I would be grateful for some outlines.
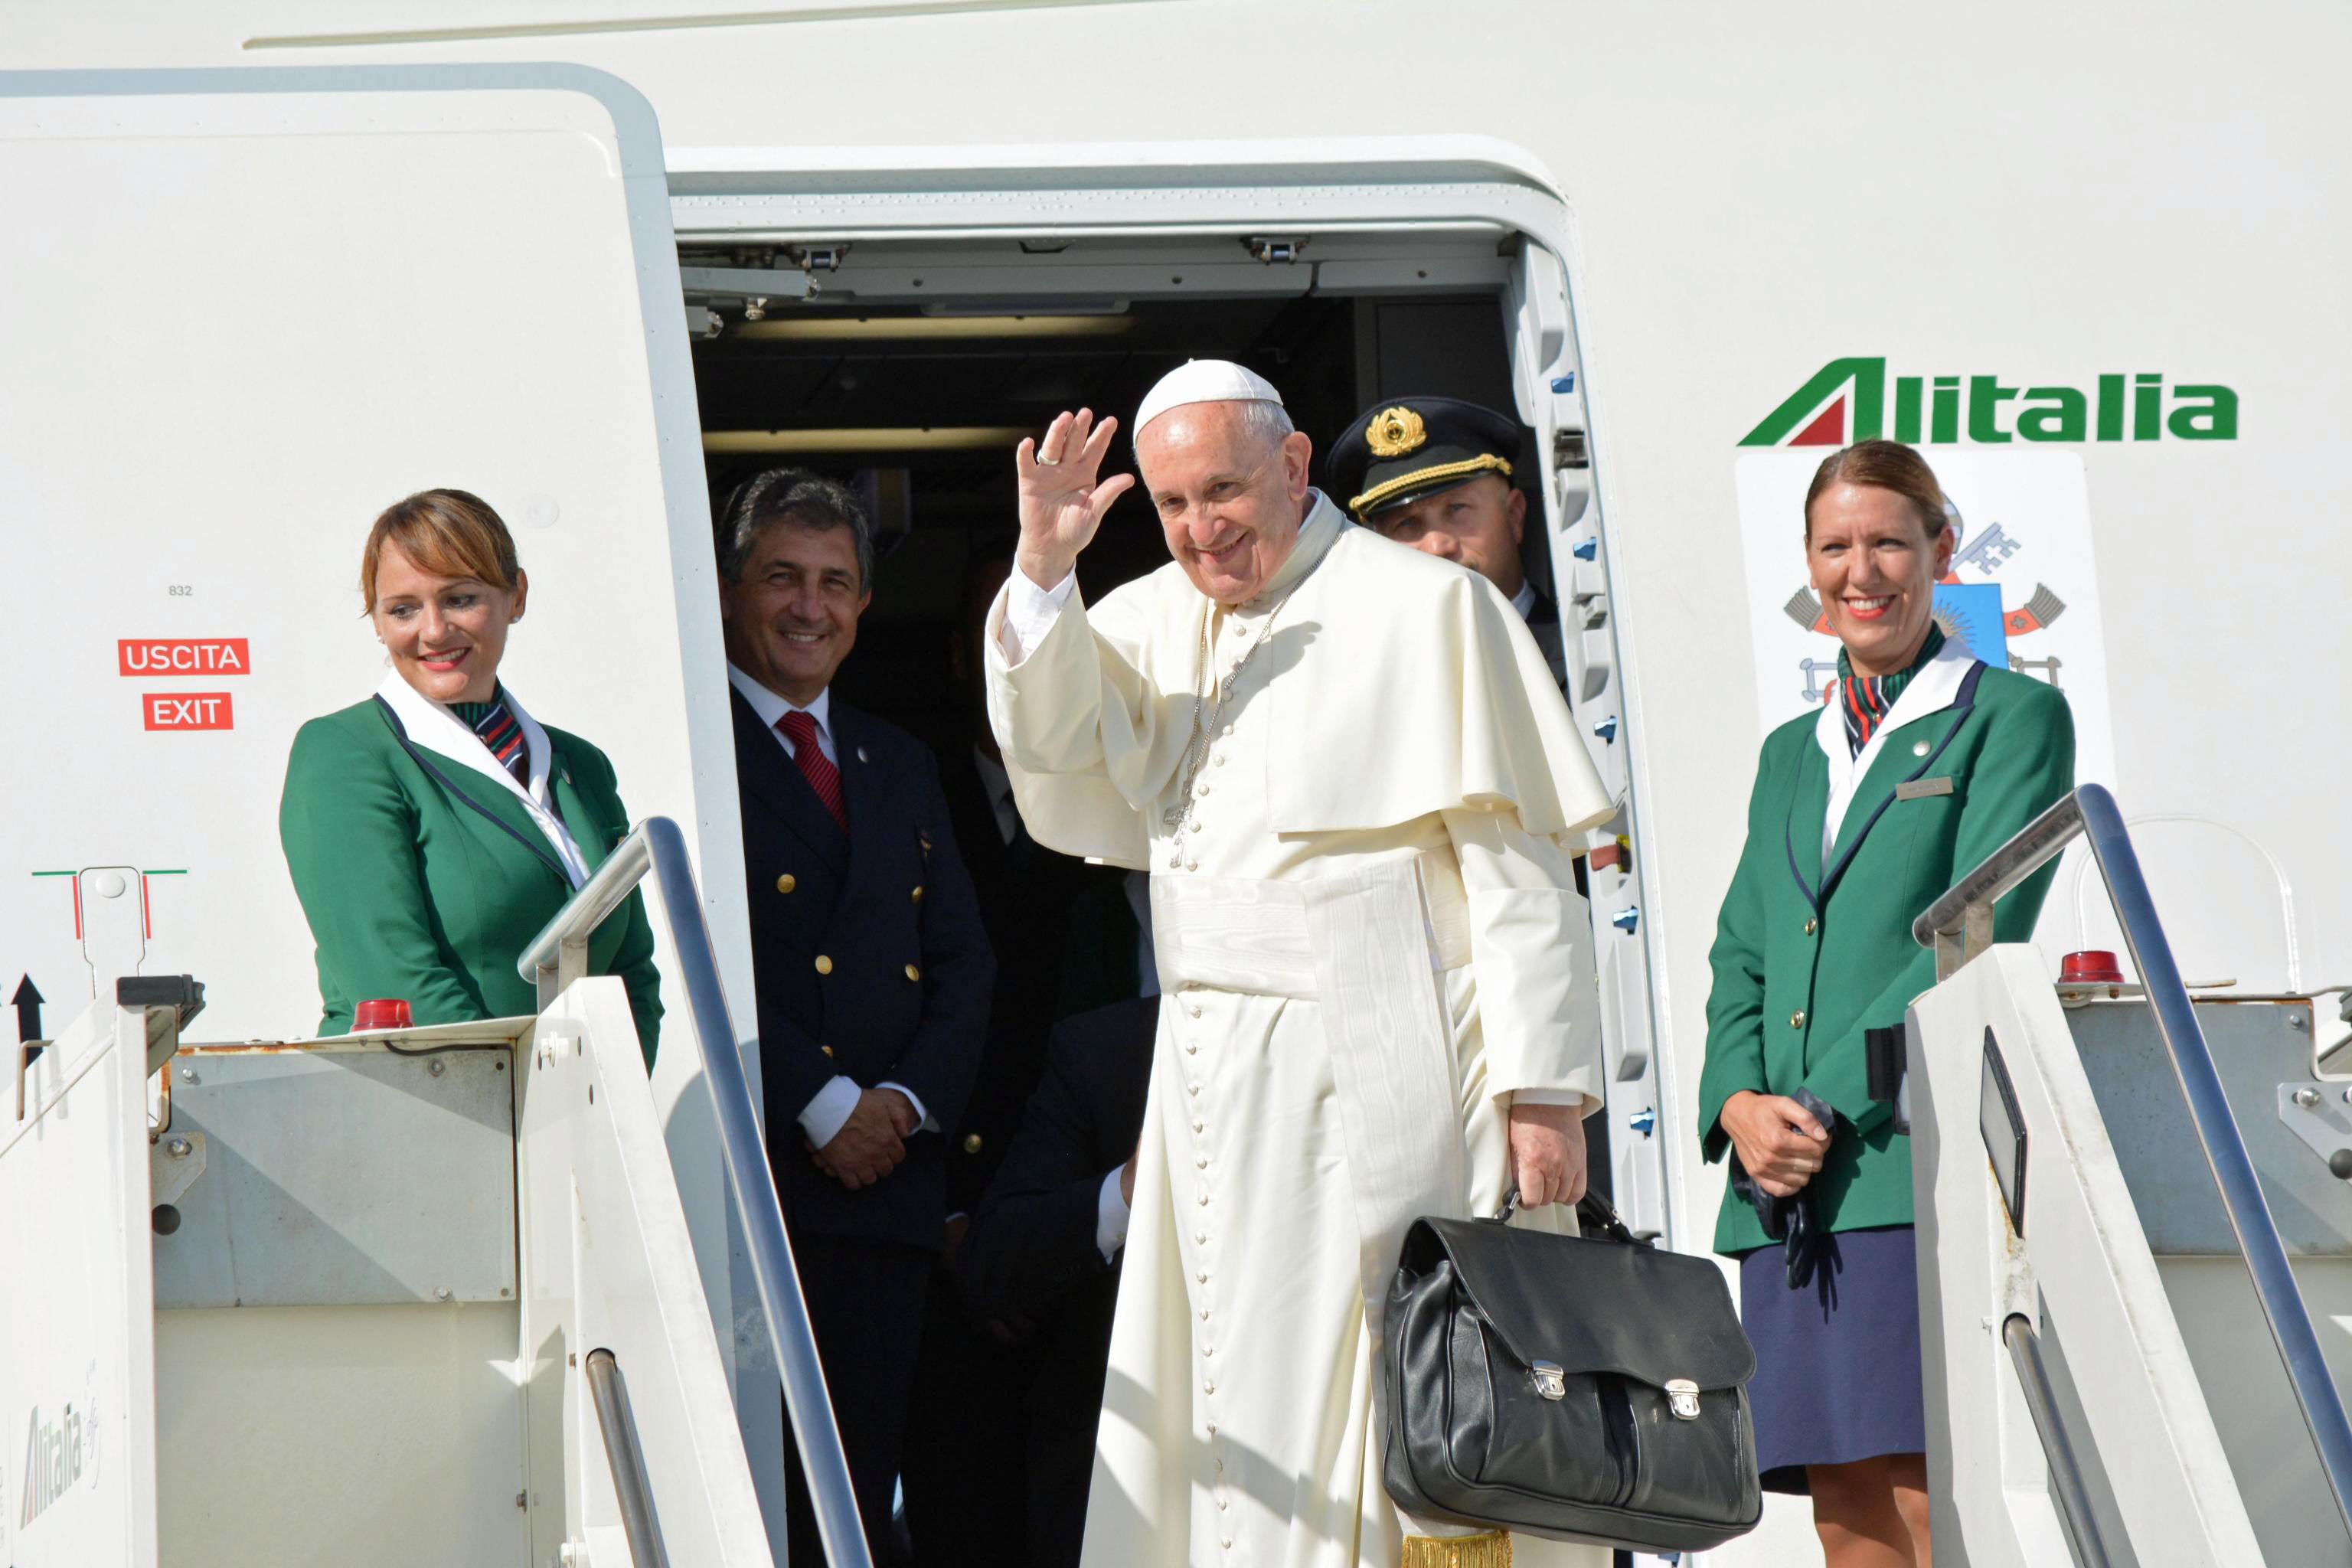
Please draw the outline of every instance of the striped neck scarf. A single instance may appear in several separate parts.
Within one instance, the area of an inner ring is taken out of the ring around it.
[[[530,789],[530,761],[525,735],[500,688],[489,703],[450,703],[451,712],[474,731],[497,761],[509,771],[521,787]]]
[[[1920,668],[1937,656],[1947,640],[1940,627],[1932,623],[1919,653],[1903,670],[1879,677],[1855,677],[1852,672],[1848,657],[1843,647],[1838,657],[1839,697],[1844,730],[1852,755],[1857,756]]]

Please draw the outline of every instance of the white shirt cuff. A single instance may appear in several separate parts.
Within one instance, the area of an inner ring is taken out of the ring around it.
[[[918,1131],[940,1131],[920,1098],[904,1085],[891,1080],[882,1080],[876,1088],[894,1089],[907,1099],[919,1119]]]
[[[846,1076],[835,1076],[803,1109],[797,1118],[811,1144],[820,1149],[833,1141],[856,1109],[861,1091],[859,1084]]]
[[[1017,565],[1011,574],[1006,605],[998,641],[1008,663],[1015,665],[1043,640],[1076,588],[1074,571],[1050,590],[1038,587]]]
[[[1120,1190],[1123,1167],[1111,1169],[1105,1179],[1098,1192],[1097,1245],[1107,1264],[1112,1262],[1126,1240],[1130,1212],[1129,1204],[1123,1199]]]
[[[1589,1105],[1592,1109],[1598,1109],[1598,1101],[1578,1090],[1563,1089],[1523,1089],[1511,1091],[1512,1104],[1544,1105]]]

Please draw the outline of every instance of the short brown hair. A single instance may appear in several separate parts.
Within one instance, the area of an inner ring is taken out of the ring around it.
[[[509,594],[518,586],[520,571],[515,545],[506,524],[489,505],[468,491],[437,488],[413,494],[387,508],[374,521],[364,546],[360,580],[364,613],[373,613],[376,600],[376,574],[382,552],[388,544],[396,544],[419,568],[446,577],[470,577]]]
[[[1868,439],[1838,450],[1821,464],[1806,493],[1804,510],[1806,536],[1809,540],[1812,505],[1831,486],[1841,483],[1885,489],[1909,500],[1931,545],[1948,526],[1948,500],[1928,464],[1910,447],[1887,439]]]

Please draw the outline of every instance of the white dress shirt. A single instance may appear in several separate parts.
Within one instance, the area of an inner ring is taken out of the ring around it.
[[[1538,595],[1531,581],[1523,578],[1522,584],[1511,599],[1511,605],[1524,622],[1530,617],[1537,605]]]
[[[772,690],[730,662],[730,682],[776,739],[789,760],[798,766],[793,743],[779,726],[787,713],[806,712],[814,722],[817,744],[827,760],[838,766],[837,745],[829,723],[829,687],[803,708]],[[796,1117],[812,1144],[821,1149],[837,1136],[858,1103],[862,1087],[846,1075],[835,1075],[803,1108]],[[917,1114],[920,1130],[937,1131],[938,1128],[919,1098],[904,1085],[886,1079],[875,1087],[892,1089],[905,1097]]]
[[[1130,1206],[1121,1194],[1122,1165],[1108,1172],[1098,1192],[1097,1245],[1107,1264],[1112,1262],[1125,1243],[1130,1217]]]
[[[793,743],[779,726],[787,714],[804,711],[814,721],[817,742],[823,754],[838,767],[838,752],[829,722],[829,687],[804,708],[772,691],[730,662],[729,670],[730,682],[754,711],[790,757],[797,759]]]

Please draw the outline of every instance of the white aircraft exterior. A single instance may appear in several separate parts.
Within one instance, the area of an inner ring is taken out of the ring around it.
[[[48,4],[0,21],[0,479],[19,661],[1,782],[0,965],[37,979],[60,1030],[111,975],[192,973],[209,988],[204,1039],[298,1039],[317,1024],[310,942],[275,843],[276,795],[292,729],[382,679],[351,581],[364,523],[389,499],[430,483],[475,489],[517,521],[535,595],[513,668],[534,709],[610,752],[632,811],[687,823],[721,971],[748,1016],[749,948],[689,331],[809,303],[1051,314],[1118,301],[1488,293],[1519,415],[1534,430],[1576,712],[1623,816],[1593,840],[1619,856],[1592,877],[1621,1205],[1671,1247],[1705,1251],[1721,1189],[1693,1128],[1716,911],[1738,852],[1758,743],[1814,699],[1833,644],[1809,626],[1797,500],[1822,455],[1869,434],[1918,443],[1962,512],[1957,608],[1989,649],[2067,691],[2080,732],[2079,778],[2108,784],[2135,821],[2166,926],[2189,981],[2294,994],[2352,975],[2352,832],[2342,801],[2351,511],[2352,321],[2340,258],[2352,236],[2352,15],[2313,5],[1885,6],[1146,0],[875,0],[728,12],[657,0],[592,13],[560,4]],[[746,1300],[690,1050],[664,1051],[653,1085],[729,1371],[740,1376],[726,1305]],[[2069,861],[2041,920],[2043,954],[2121,945],[2096,882]],[[1775,1512],[1719,1563],[1803,1561],[1802,1511]],[[118,868],[128,922],[83,905],[90,867]],[[774,297],[711,258],[773,248]],[[776,1448],[744,1426],[755,1473]]]

